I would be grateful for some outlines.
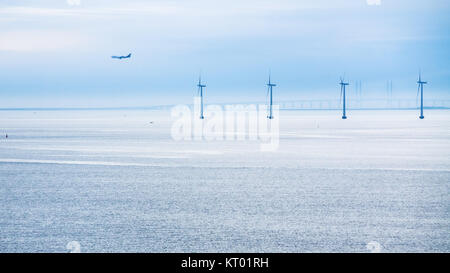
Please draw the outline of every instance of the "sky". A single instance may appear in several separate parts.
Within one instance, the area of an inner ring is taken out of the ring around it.
[[[364,98],[384,98],[386,94],[386,82],[392,79],[394,98],[416,99],[418,72],[422,70],[423,78],[430,83],[426,86],[427,98],[450,99],[450,1],[446,0],[252,0],[229,0],[225,1],[203,0],[40,0],[0,0],[0,108],[45,107],[126,107],[183,104],[190,104],[197,91],[196,86],[200,72],[207,86],[207,103],[243,103],[264,101],[266,97],[266,84],[269,72],[277,86],[274,90],[275,101],[318,99],[340,99],[339,77],[344,76],[350,83],[348,99],[352,99],[355,81],[361,81]],[[132,59],[112,60],[111,55],[126,55],[132,52]]]

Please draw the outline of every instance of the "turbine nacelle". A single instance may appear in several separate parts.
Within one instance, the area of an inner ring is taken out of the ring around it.
[[[420,84],[427,84],[427,82],[421,80],[421,73],[419,73],[419,77],[417,83]]]
[[[269,79],[267,85],[267,86],[271,87],[275,87],[277,85],[272,83],[271,82],[271,73],[269,73]]]
[[[197,85],[199,88],[203,88],[207,86],[203,84],[202,84],[201,80],[201,76],[200,75],[199,80]]]
[[[340,83],[339,84],[343,86],[347,86],[350,84],[346,82],[345,82],[341,79]]]

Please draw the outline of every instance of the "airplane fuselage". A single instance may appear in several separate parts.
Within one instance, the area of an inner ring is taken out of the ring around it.
[[[130,58],[131,57],[131,53],[126,56],[112,56],[112,58],[119,59],[123,59]]]

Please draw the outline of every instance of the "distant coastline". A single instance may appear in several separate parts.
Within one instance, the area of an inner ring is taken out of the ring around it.
[[[166,106],[159,106],[137,107],[84,107],[56,107],[52,108],[36,107],[22,107],[0,108],[0,111],[102,111],[125,110],[169,110],[176,105],[170,105]],[[285,111],[321,111],[319,110],[327,111],[331,111],[340,110],[340,108],[288,108],[280,107],[280,110]],[[388,110],[415,110],[420,109],[411,107],[405,108],[401,108],[367,107],[362,108],[348,108],[348,110],[381,110],[379,111]],[[450,107],[424,107],[424,109],[431,110],[450,110]],[[217,104],[220,105],[227,105],[225,104]]]

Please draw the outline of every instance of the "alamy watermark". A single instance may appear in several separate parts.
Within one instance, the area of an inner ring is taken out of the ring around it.
[[[68,5],[73,6],[79,6],[81,4],[81,0],[68,0],[66,1]]]
[[[171,113],[172,118],[176,119],[172,125],[171,132],[172,138],[177,141],[198,141],[202,140],[207,141],[260,141],[260,151],[276,151],[279,146],[279,105],[273,105],[270,116],[268,116],[267,105],[258,105],[253,104],[245,105],[226,105],[223,107],[220,105],[207,105],[203,112],[201,101],[197,96],[194,100],[193,112],[188,105],[178,105],[172,108]]]
[[[71,242],[67,243],[66,248],[69,252],[70,253],[81,253],[81,246],[79,242],[77,241],[69,241]]]
[[[366,0],[367,5],[373,6],[377,6],[381,5],[381,0]]]
[[[374,253],[378,253],[382,252],[382,246],[379,242],[375,241],[370,241],[372,242],[367,243],[366,247],[369,252]]]

